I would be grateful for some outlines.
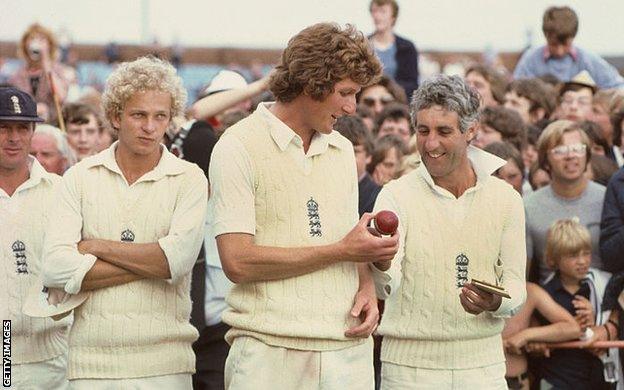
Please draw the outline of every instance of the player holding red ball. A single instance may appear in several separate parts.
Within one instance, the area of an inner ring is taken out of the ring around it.
[[[526,295],[524,276],[526,260],[523,202],[512,186],[490,175],[506,162],[470,145],[478,122],[479,96],[457,76],[438,76],[425,82],[414,94],[411,108],[413,125],[417,132],[417,146],[423,162],[419,168],[386,185],[378,196],[375,210],[390,210],[398,214],[400,243],[399,250],[392,262],[379,261],[372,268],[379,297],[386,300],[385,311],[377,333],[383,336],[381,389],[412,388],[506,389],[505,367],[501,335],[505,317],[511,316],[521,307]],[[502,299],[500,294],[484,292],[471,282],[472,278],[505,288],[511,298]],[[388,219],[384,211],[377,214],[377,219]]]

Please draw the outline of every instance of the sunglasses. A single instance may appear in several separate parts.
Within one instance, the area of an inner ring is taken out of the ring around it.
[[[586,155],[587,145],[583,144],[574,144],[572,145],[563,145],[553,148],[549,152],[552,156],[558,158],[562,158],[569,155],[580,157]]]
[[[371,97],[366,97],[362,99],[362,103],[367,106],[369,107],[373,107],[377,104],[382,104],[380,105],[384,106],[394,101],[394,97],[383,97],[378,99]]]

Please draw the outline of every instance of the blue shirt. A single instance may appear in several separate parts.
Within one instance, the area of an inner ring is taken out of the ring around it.
[[[375,52],[379,58],[383,65],[383,70],[385,74],[393,79],[396,79],[396,74],[398,66],[396,59],[397,47],[395,42],[391,46],[384,50],[380,50],[375,47]]]
[[[531,360],[531,365],[537,369],[539,376],[547,381],[556,388],[566,389],[589,390],[607,388],[603,374],[603,365],[600,359],[584,350],[572,349],[557,349],[551,352],[551,358],[537,358]],[[575,295],[580,295],[590,299],[591,288],[588,282],[584,282],[574,294],[570,294],[563,286],[557,272],[552,279],[547,283],[543,287],[559,305],[566,309],[571,315],[575,317],[575,309],[572,302]],[[542,327],[551,323],[537,312],[536,316]]]
[[[552,74],[560,80],[564,82],[569,81],[583,70],[587,70],[599,88],[603,89],[610,88],[624,88],[624,79],[613,66],[608,63],[601,57],[593,53],[574,46],[571,53],[559,58],[551,56],[545,46],[542,46],[525,51],[517,64],[513,75],[515,79],[538,77],[547,74]]]

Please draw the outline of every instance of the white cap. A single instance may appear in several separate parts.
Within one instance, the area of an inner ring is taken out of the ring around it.
[[[206,96],[214,93],[234,89],[238,89],[243,88],[247,86],[247,82],[242,75],[234,71],[228,70],[221,70],[211,81],[207,88],[205,90],[202,95]]]
[[[46,317],[51,317],[55,320],[59,320],[67,315],[74,309],[86,301],[90,294],[86,292],[81,292],[77,294],[65,294],[61,301],[56,304],[52,304],[48,302],[48,290],[45,289],[41,281],[37,280],[31,285],[25,302],[22,308],[22,312],[28,316],[41,318]]]

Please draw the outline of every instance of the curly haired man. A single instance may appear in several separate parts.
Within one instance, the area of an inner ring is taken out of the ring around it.
[[[69,337],[68,377],[72,389],[134,388],[139,389],[190,389],[195,360],[191,345],[199,334],[189,322],[191,309],[190,290],[191,272],[202,243],[207,201],[207,181],[201,169],[172,155],[160,142],[173,117],[182,113],[187,95],[181,81],[170,64],[154,58],[141,58],[132,62],[121,64],[109,77],[103,97],[103,107],[107,118],[120,137],[110,148],[79,162],[65,173],[44,242],[43,284],[52,289],[61,289],[69,295],[83,290],[89,293],[88,299],[75,310],[75,318]]]
[[[343,29],[335,24],[321,23],[304,29],[290,40],[269,84],[277,102],[260,106],[254,113],[227,130],[214,148],[210,170],[211,198],[209,207],[214,207],[214,233],[225,273],[235,284],[227,300],[230,307],[223,315],[223,320],[233,327],[225,337],[232,345],[225,367],[225,384],[228,389],[315,389],[321,388],[373,389],[372,341],[370,337],[379,319],[373,282],[367,263],[394,257],[398,247],[398,237],[375,237],[365,228],[373,216],[366,213],[358,223],[358,180],[353,148],[350,142],[332,129],[338,118],[355,113],[357,93],[381,74],[381,66],[363,35],[350,26]]]

